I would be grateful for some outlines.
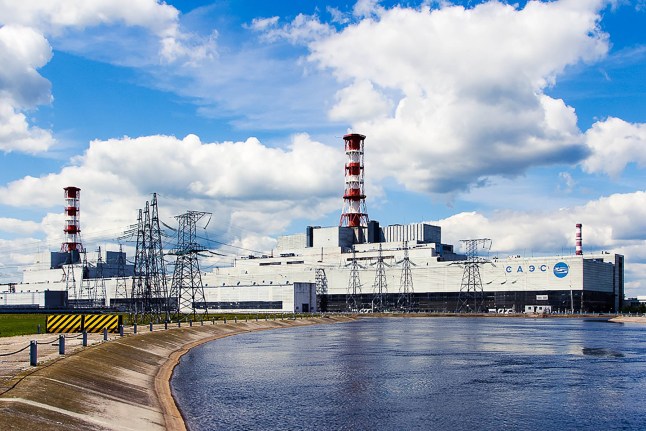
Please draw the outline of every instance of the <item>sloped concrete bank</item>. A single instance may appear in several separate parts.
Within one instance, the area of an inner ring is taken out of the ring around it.
[[[223,324],[210,324],[178,327],[150,332],[144,332],[88,347],[64,358],[52,361],[18,374],[9,384],[8,389],[0,397],[0,430],[10,430],[62,429],[69,430],[181,430],[186,428],[170,391],[170,378],[179,358],[191,348],[203,343],[228,336],[253,331],[351,321],[354,317],[346,316],[327,317],[290,320],[264,320]]]

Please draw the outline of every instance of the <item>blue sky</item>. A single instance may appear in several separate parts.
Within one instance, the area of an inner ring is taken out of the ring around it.
[[[626,254],[627,295],[646,295],[646,93],[646,1],[572,0],[521,2],[459,1],[356,2],[172,1],[160,3],[150,0],[0,2],[0,106],[0,280],[16,280],[38,252],[58,249],[62,240],[62,187],[80,186],[83,241],[89,250],[118,247],[114,238],[136,219],[137,211],[154,191],[160,194],[160,215],[171,225],[174,216],[189,209],[213,212],[208,234],[219,241],[249,250],[271,250],[278,235],[303,231],[306,225],[337,225],[342,204],[344,154],[342,135],[350,131],[366,134],[366,202],[370,218],[388,224],[428,221],[442,225],[445,243],[473,237],[490,237],[498,254],[553,254],[573,252],[575,222],[584,224],[584,252],[605,250]],[[224,260],[233,258],[241,249],[227,248]]]

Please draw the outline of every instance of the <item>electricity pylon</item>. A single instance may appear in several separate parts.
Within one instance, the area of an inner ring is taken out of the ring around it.
[[[326,273],[324,268],[315,268],[316,296],[317,294],[317,311],[327,311],[327,302],[328,286]]]
[[[373,289],[372,310],[375,312],[383,312],[388,308],[387,295],[387,284],[384,259],[383,260],[382,247],[380,243],[376,267],[375,280],[373,284]]]
[[[348,289],[346,297],[346,303],[347,311],[354,312],[358,312],[361,305],[360,301],[361,289],[361,284],[359,274],[359,270],[360,266],[357,261],[355,249],[353,245],[352,250],[352,257],[350,267],[350,276],[348,285]]]
[[[413,301],[413,280],[411,268],[414,264],[410,261],[407,242],[405,241],[403,245],[404,255],[403,259],[397,263],[402,265],[402,270],[400,278],[400,288],[397,303],[397,308],[403,311],[410,312],[414,306]]]
[[[204,314],[208,311],[199,267],[198,254],[207,249],[196,242],[196,226],[198,221],[206,215],[210,215],[211,213],[195,211],[189,211],[184,214],[175,217],[180,225],[177,231],[177,247],[170,253],[177,256],[171,287],[170,300],[177,303],[172,305],[176,317],[184,310],[190,309],[195,317],[198,309],[203,309]]]
[[[488,251],[491,247],[491,239],[479,239],[461,240],[465,247],[467,259],[465,261],[456,263],[463,266],[464,270],[458,299],[456,312],[477,313],[484,311],[484,293],[479,269],[482,264],[491,262],[477,255],[478,248],[482,248]]]

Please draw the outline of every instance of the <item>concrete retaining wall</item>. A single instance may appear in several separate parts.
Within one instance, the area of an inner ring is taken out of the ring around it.
[[[183,421],[170,392],[169,380],[173,369],[182,354],[195,346],[215,339],[251,331],[349,321],[352,317],[327,317],[291,320],[232,322],[189,327],[185,326],[150,332],[143,332],[85,348],[61,359],[48,362],[20,373],[6,383],[0,398],[0,430],[50,429],[83,430],[142,430],[185,429]]]

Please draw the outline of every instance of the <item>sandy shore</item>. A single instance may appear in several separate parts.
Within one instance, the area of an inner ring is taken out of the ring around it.
[[[181,356],[194,346],[223,337],[253,331],[349,321],[351,317],[342,316],[291,320],[255,320],[213,324],[209,322],[201,325],[174,327],[162,331],[158,326],[152,333],[147,327],[135,334],[114,338],[106,343],[94,338],[92,346],[71,348],[64,357],[46,350],[43,357],[44,363],[30,368],[27,362],[18,368],[5,358],[0,362],[3,378],[0,382],[0,430],[64,429],[69,430],[185,430],[184,422],[170,391],[170,377]],[[18,346],[25,343],[23,338],[12,337]],[[4,339],[5,344],[12,341]]]
[[[646,316],[618,316],[610,319],[608,320],[612,322],[633,323],[646,323]]]

